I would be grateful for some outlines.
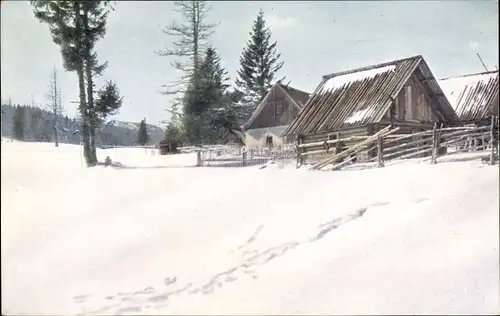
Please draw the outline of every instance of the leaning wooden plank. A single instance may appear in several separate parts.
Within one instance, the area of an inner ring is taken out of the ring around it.
[[[329,150],[321,149],[314,150],[312,151],[308,151],[300,154],[302,158],[303,157],[304,157],[317,154],[332,153],[334,152],[334,148],[330,148]]]
[[[338,164],[334,165],[332,169],[333,170],[338,170],[349,163],[350,162],[356,158],[356,156],[353,156],[349,157],[343,161]]]
[[[349,136],[351,137],[336,139],[324,141],[315,142],[311,143],[301,144],[300,143],[299,148],[306,148],[318,146],[322,146],[326,143],[325,142],[330,145],[338,143],[340,141],[345,142],[354,140],[358,140],[362,139],[362,140],[366,139],[371,136]]]
[[[398,128],[394,128],[396,129],[390,130],[391,126],[387,126],[387,127],[378,132],[367,139],[349,148],[348,148],[344,151],[326,159],[319,162],[311,167],[311,170],[315,170],[319,169],[336,160],[340,158],[348,155],[351,153],[355,152],[357,149],[370,143],[377,139],[380,136],[384,136],[388,134],[394,133],[396,131],[400,129]]]
[[[338,154],[337,154],[322,161],[315,165],[313,165],[311,169],[314,170],[320,169],[329,164],[340,158],[347,156],[352,153],[357,151],[361,148],[373,142],[378,139],[378,137],[387,135],[396,131],[400,128],[393,129],[395,130],[390,130],[390,126],[387,127],[376,133],[366,140],[355,145]]]

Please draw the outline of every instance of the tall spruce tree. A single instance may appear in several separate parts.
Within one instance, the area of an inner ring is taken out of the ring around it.
[[[237,72],[236,84],[237,88],[243,96],[242,100],[239,102],[242,119],[248,118],[260,101],[261,101],[272,84],[276,74],[283,67],[283,62],[280,61],[281,55],[277,53],[277,42],[271,43],[271,31],[265,22],[263,9],[261,9],[258,14],[250,34],[250,38],[240,57],[240,68]]]
[[[94,89],[94,76],[101,76],[107,66],[107,62],[99,63],[97,54],[94,49],[96,44],[99,39],[103,38],[106,32],[106,24],[109,13],[113,8],[108,0],[88,0],[82,2],[82,21],[84,32],[84,51],[83,53],[87,93],[87,105],[90,119],[89,122],[90,144],[93,161],[97,161],[96,150],[96,129],[100,123],[100,118],[101,114],[95,106]]]
[[[184,122],[186,134],[190,142],[194,144],[205,143],[214,143],[216,136],[214,133],[216,116],[230,104],[225,97],[226,90],[228,87],[227,80],[228,82],[227,72],[221,65],[220,58],[214,48],[210,47],[206,50],[198,70],[193,77],[186,92],[184,102],[185,106],[184,115]]]
[[[87,105],[85,82],[84,55],[84,30],[82,22],[82,1],[60,1],[56,0],[50,1],[38,1],[32,0],[31,3],[36,18],[42,22],[48,24],[54,43],[60,46],[64,67],[68,71],[76,72],[78,79],[79,103],[79,113],[82,119],[81,129],[83,146],[83,152],[87,166],[91,167],[97,164],[92,154],[90,142],[90,118]]]
[[[149,142],[150,138],[147,129],[146,123],[146,119],[141,120],[141,121],[139,125],[137,137],[137,143],[142,146],[146,145]]]
[[[24,140],[25,134],[25,109],[23,106],[17,105],[14,110],[13,117],[13,138],[19,140]]]
[[[226,71],[221,64],[220,58],[214,48],[210,48],[206,50],[205,56],[200,72],[205,83],[204,90],[204,97],[207,103],[206,109],[202,116],[202,122],[204,141],[208,143],[216,143],[222,135],[224,129],[227,125],[228,120],[231,120],[233,115],[233,109],[231,101],[228,96],[229,78]]]

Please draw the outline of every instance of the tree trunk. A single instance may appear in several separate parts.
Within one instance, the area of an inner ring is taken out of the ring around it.
[[[55,143],[55,147],[58,147],[59,145],[58,137],[58,133],[56,123],[57,125],[57,119],[55,119],[54,128],[54,135]]]
[[[192,28],[193,34],[192,32],[193,38],[193,70],[194,68],[193,76],[198,71],[199,63],[199,37],[200,17],[199,2],[197,1],[192,1],[192,7],[193,11],[192,18],[192,24],[193,30]]]
[[[54,67],[53,76],[53,89],[54,87],[53,96],[53,104],[54,124],[53,122],[54,135],[55,147],[59,147],[58,136],[57,126],[58,120],[58,96],[57,81],[57,77],[55,68]]]
[[[96,127],[96,114],[94,110],[93,87],[92,66],[91,55],[88,30],[89,32],[88,17],[88,9],[84,7],[83,22],[84,32],[86,39],[85,55],[86,63],[85,71],[87,82],[87,107],[89,115],[89,125],[90,147],[90,152],[92,160],[97,164],[96,145],[95,141],[96,135],[95,131]]]
[[[81,128],[83,147],[83,152],[86,163],[88,167],[96,166],[96,162],[92,155],[90,141],[89,118],[86,102],[85,89],[85,84],[83,71],[83,67],[81,65],[77,71],[78,75],[79,88],[80,108],[79,108],[82,119],[82,124]]]
[[[92,155],[90,143],[89,116],[86,99],[85,90],[84,65],[83,61],[81,58],[78,64],[77,70],[79,89],[79,97],[80,101],[79,110],[81,115],[82,121],[81,132],[82,136],[83,148],[83,152],[87,167],[92,167],[96,165],[96,161]],[[80,2],[76,1],[74,6],[76,18],[75,21],[75,26],[77,30],[81,27]],[[77,43],[81,43],[78,40]],[[77,49],[80,51],[82,49]]]

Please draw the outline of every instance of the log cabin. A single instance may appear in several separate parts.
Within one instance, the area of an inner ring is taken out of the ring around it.
[[[281,136],[287,127],[297,116],[309,98],[309,93],[300,90],[283,84],[278,80],[269,90],[261,102],[257,107],[248,120],[241,128],[245,133],[245,143],[248,149],[253,149],[281,147],[288,141]]]
[[[445,125],[460,124],[458,117],[443,92],[425,60],[420,54],[412,57],[346,71],[326,75],[311,96],[298,116],[287,128],[282,135],[286,137],[292,137],[303,144],[356,136],[363,136],[372,135],[389,125],[400,128],[398,133],[406,134],[431,129],[435,122]],[[353,144],[345,143],[348,147]]]
[[[499,109],[499,70],[494,71],[490,71],[440,79],[438,82],[458,117],[463,124],[474,124],[480,126],[488,125],[491,121],[491,116],[498,115]]]

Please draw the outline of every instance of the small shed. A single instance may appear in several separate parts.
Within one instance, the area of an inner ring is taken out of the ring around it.
[[[160,152],[160,155],[173,154],[178,153],[178,150],[177,145],[175,142],[173,143],[165,139],[163,139],[156,144],[155,147],[159,148]]]
[[[288,127],[284,132],[284,136],[292,136],[304,143],[320,142],[331,139],[371,135],[389,125],[400,127],[399,133],[409,133],[431,129],[435,121],[445,125],[460,124],[457,116],[437,82],[428,65],[421,55],[411,57],[346,71],[325,75],[320,83],[298,116]]]
[[[462,123],[467,124],[472,124],[481,125],[490,124],[492,115],[498,115],[499,111],[499,70],[491,71],[446,78],[439,80],[439,83],[448,100]]]
[[[286,128],[297,116],[309,98],[309,93],[300,90],[283,84],[279,81],[272,86],[246,123],[241,127],[245,132],[245,143],[248,149],[259,149],[263,147],[280,147],[285,141],[282,137],[283,132]]]

